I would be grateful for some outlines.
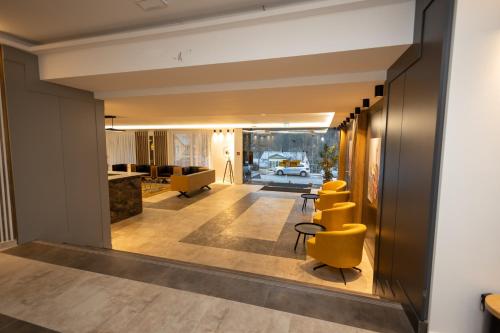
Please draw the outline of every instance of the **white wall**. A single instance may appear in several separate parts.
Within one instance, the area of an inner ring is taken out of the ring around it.
[[[233,167],[233,174],[234,172],[235,161],[234,156],[234,134],[232,130],[227,131],[227,129],[223,129],[220,133],[218,129],[217,132],[212,134],[211,153],[211,166],[216,172],[216,181],[221,182],[223,179],[227,158],[224,151],[229,151],[229,157],[231,160]],[[226,175],[226,183],[229,183],[229,168]]]
[[[500,189],[500,178],[498,173],[500,169],[500,0],[457,0],[446,119],[441,173],[430,309],[430,331],[460,333],[481,332],[484,316],[479,310],[479,296],[485,292],[500,292]]]

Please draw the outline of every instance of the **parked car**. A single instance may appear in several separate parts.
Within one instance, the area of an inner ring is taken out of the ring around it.
[[[309,167],[304,165],[305,164],[299,164],[298,166],[294,167],[289,166],[287,167],[279,166],[275,168],[275,174],[280,176],[287,175],[299,175],[303,177],[304,177],[308,176],[310,172],[310,168]]]

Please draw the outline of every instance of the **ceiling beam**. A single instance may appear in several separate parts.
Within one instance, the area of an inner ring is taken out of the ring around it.
[[[264,11],[257,13],[235,15],[228,17],[209,19],[159,28],[123,33],[31,47],[31,51],[39,54],[40,78],[46,80],[75,77],[129,72],[258,60],[356,50],[398,45],[410,45],[413,40],[414,1],[395,0],[325,0]]]

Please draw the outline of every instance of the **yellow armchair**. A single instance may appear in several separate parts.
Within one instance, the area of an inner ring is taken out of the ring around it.
[[[353,202],[341,202],[333,205],[333,208],[325,209],[325,210],[316,212],[313,216],[313,223],[319,224],[324,226],[328,231],[342,230],[342,226],[345,224],[354,223],[354,211],[356,204]]]
[[[331,181],[327,182],[322,185],[321,190],[326,191],[344,191],[348,183],[342,180],[334,180],[336,181]]]
[[[315,209],[322,211],[323,210],[327,209],[332,208],[335,203],[345,202],[349,201],[350,191],[334,192],[323,192],[321,189],[318,193],[320,198],[315,201]]]
[[[362,259],[364,239],[366,232],[366,226],[362,224],[344,224],[342,230],[334,231],[318,232],[315,237],[307,240],[307,254],[322,263],[321,265],[314,267],[314,270],[328,265],[339,269],[345,284],[346,280],[342,269],[351,268],[355,269],[361,272],[356,266],[360,264]]]

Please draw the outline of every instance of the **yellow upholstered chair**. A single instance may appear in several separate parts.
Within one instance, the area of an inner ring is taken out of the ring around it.
[[[336,181],[331,181],[327,182],[322,185],[321,190],[326,192],[329,191],[342,191],[346,189],[347,184],[345,181],[341,180],[334,180]]]
[[[313,222],[317,224],[323,225],[328,231],[332,231],[341,230],[344,224],[354,223],[354,212],[356,204],[353,202],[341,202],[333,205],[333,208],[325,209],[325,210],[316,212],[313,216]]]
[[[320,198],[315,201],[315,209],[322,211],[323,210],[327,209],[332,208],[335,203],[345,202],[349,201],[350,192],[348,191],[336,192],[323,192],[321,189],[318,193],[319,197]]]
[[[307,240],[307,254],[322,263],[321,265],[314,267],[314,270],[328,265],[339,269],[345,284],[347,283],[342,269],[351,268],[362,271],[355,266],[360,264],[362,259],[363,247],[366,230],[366,226],[362,224],[344,224],[342,230],[334,231],[318,232],[315,237]]]

